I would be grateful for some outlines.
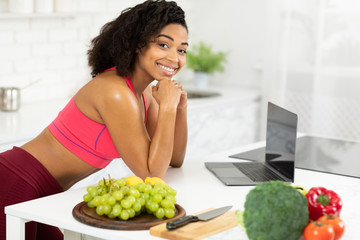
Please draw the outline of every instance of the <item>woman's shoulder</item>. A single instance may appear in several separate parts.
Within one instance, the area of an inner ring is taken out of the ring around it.
[[[115,100],[120,97],[128,97],[132,95],[131,90],[127,84],[125,78],[116,74],[116,72],[112,71],[110,72],[106,72],[97,76],[89,82],[87,88],[83,89],[88,92],[98,99],[110,100],[114,99]]]
[[[124,78],[115,74],[110,74],[106,72],[106,73],[97,76],[91,80],[78,91],[75,97],[75,102],[80,111],[86,115],[93,120],[98,122],[103,123],[103,119],[102,115],[109,110],[116,109],[121,110],[121,105],[132,105],[131,103],[136,101],[133,94],[129,88]]]

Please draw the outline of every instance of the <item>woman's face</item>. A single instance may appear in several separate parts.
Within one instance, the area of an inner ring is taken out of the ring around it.
[[[185,65],[186,61],[186,52],[188,45],[188,33],[185,27],[179,24],[170,24],[162,28],[160,32],[150,40],[147,46],[142,49],[138,52],[138,60],[136,68],[140,68],[143,73],[150,76],[153,79],[160,81],[163,79],[170,79]]]

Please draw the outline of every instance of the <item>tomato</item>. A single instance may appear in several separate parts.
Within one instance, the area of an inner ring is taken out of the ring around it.
[[[337,240],[341,238],[343,234],[345,229],[345,225],[343,221],[339,217],[332,215],[326,215],[322,217],[317,220],[323,223],[328,224],[332,226],[335,232],[335,236],[334,240]]]
[[[334,240],[335,236],[335,232],[332,226],[331,225],[319,222],[310,222],[305,228],[303,233],[304,237],[305,240]]]

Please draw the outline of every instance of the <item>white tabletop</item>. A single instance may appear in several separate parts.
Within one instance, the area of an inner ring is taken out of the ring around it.
[[[228,157],[229,155],[248,150],[264,145],[264,142],[254,144],[223,152],[210,156],[186,159],[183,167],[178,169],[172,168],[169,169],[164,179],[168,184],[177,190],[177,201],[186,211],[188,215],[209,208],[215,208],[229,205],[233,206],[232,211],[239,209],[243,209],[246,195],[253,187],[251,186],[225,186],[212,174],[204,167],[204,161],[239,161]],[[43,198],[6,207],[5,211],[8,216],[13,216],[11,220],[24,219],[32,220],[56,226],[72,233],[76,232],[99,238],[108,239],[160,239],[150,235],[148,231],[123,231],[102,229],[86,225],[75,220],[72,215],[72,210],[76,204],[82,201],[82,197],[86,190],[82,188],[73,190]],[[345,221],[346,229],[342,239],[360,239],[360,229],[356,226],[360,219],[360,211],[358,211],[357,206],[360,199],[360,179],[299,169],[295,169],[295,185],[300,185],[308,188],[320,186],[333,190],[339,194],[343,201],[343,208],[341,214],[341,218]],[[227,234],[233,234],[229,239],[246,239],[246,235],[242,232],[229,230]],[[226,232],[211,237],[211,239],[225,239]],[[12,221],[12,227],[21,227],[21,222],[17,225],[18,221]],[[68,239],[76,239],[77,235],[68,234]]]

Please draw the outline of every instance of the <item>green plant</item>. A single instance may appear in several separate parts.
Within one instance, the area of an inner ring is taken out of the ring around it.
[[[211,46],[204,43],[205,42],[201,42],[198,44],[193,46],[192,50],[188,51],[187,54],[187,67],[197,72],[203,72],[211,74],[218,71],[222,71],[224,70],[223,63],[226,62],[226,55],[224,52],[220,52],[214,53]]]
[[[290,185],[280,181],[271,181],[259,184],[247,194],[244,208],[243,219],[247,234],[250,240],[254,239],[281,240],[298,240],[301,236],[305,227],[309,221],[308,204],[306,198],[298,191]]]

